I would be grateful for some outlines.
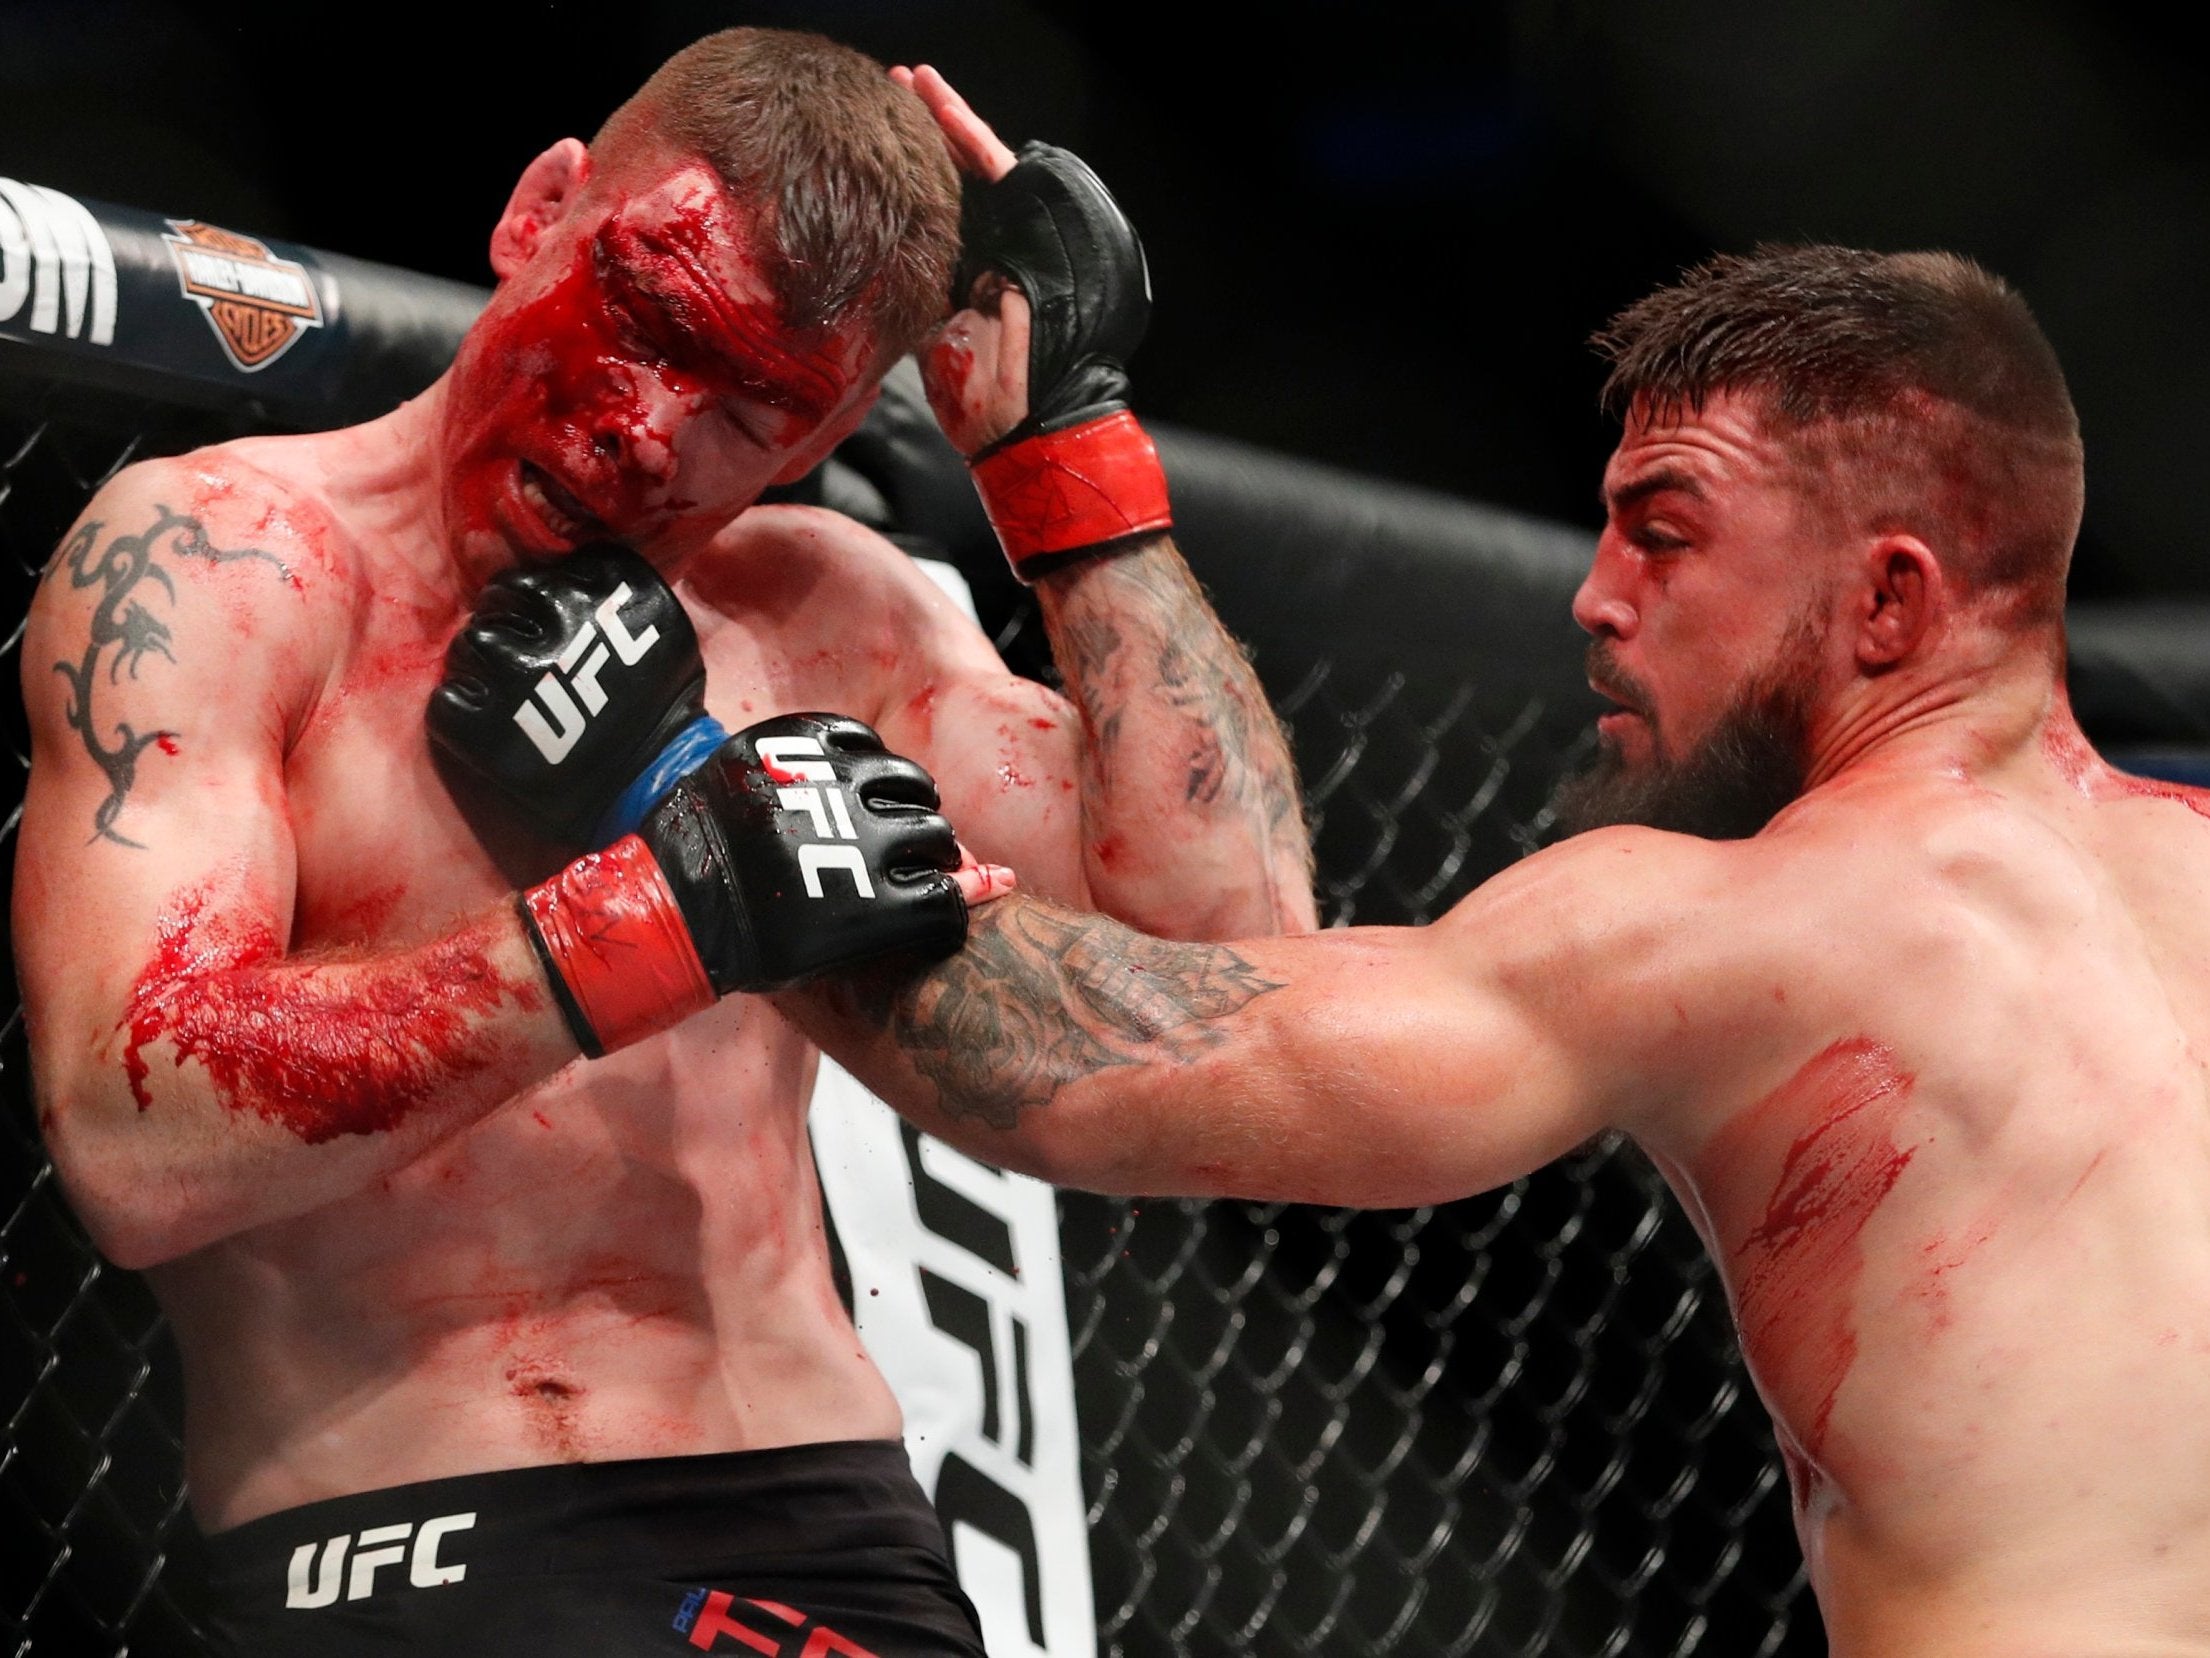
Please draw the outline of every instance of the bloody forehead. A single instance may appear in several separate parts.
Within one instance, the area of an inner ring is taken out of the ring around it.
[[[617,212],[594,236],[593,261],[609,288],[638,308],[662,312],[674,336],[661,342],[679,355],[684,368],[723,383],[730,391],[811,422],[827,418],[845,398],[850,386],[847,335],[826,326],[793,327],[776,297],[739,298],[723,275],[746,260],[743,224],[735,208],[719,197],[701,203],[684,202],[643,220]]]

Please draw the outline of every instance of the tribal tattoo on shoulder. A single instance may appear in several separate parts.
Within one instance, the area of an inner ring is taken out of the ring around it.
[[[977,910],[964,951],[902,987],[873,1010],[917,1071],[936,1086],[945,1112],[1008,1128],[1074,1081],[1113,1067],[1161,1061],[1186,1063],[1230,1040],[1215,1024],[1281,986],[1226,947],[1158,940],[1106,919],[1012,898]]]
[[[167,728],[141,732],[128,720],[103,721],[94,708],[103,673],[106,685],[116,685],[125,669],[137,680],[142,659],[151,652],[174,662],[170,628],[148,605],[158,591],[173,606],[176,591],[170,575],[155,559],[156,552],[218,564],[249,560],[265,561],[290,581],[291,569],[273,554],[254,548],[226,549],[213,545],[199,521],[156,504],[154,523],[142,533],[113,535],[102,542],[103,522],[87,521],[58,549],[48,571],[51,580],[65,573],[73,589],[101,586],[83,653],[75,664],[63,659],[52,665],[70,687],[65,718],[109,783],[109,793],[94,811],[92,837],[136,849],[143,846],[113,828],[136,780],[138,757],[149,745],[172,745],[178,733]]]

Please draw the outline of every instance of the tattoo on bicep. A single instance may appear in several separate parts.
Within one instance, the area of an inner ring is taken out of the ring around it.
[[[213,546],[200,522],[157,504],[154,524],[141,534],[111,536],[101,544],[102,522],[89,521],[78,528],[56,553],[49,575],[66,574],[72,588],[103,587],[89,625],[87,644],[78,662],[54,662],[70,690],[64,717],[108,782],[109,792],[94,811],[92,839],[105,839],[126,847],[144,848],[112,827],[135,782],[138,757],[149,745],[172,743],[178,733],[165,729],[141,732],[129,721],[104,722],[94,713],[94,699],[104,661],[106,684],[115,685],[126,668],[135,681],[143,658],[151,652],[174,662],[170,628],[148,606],[157,592],[174,605],[174,581],[154,556],[158,543],[164,553],[218,564],[253,559],[267,562],[289,581],[291,569],[272,554],[253,548],[225,549]]]
[[[898,990],[878,1012],[917,1071],[937,1088],[942,1108],[953,1118],[975,1116],[1001,1129],[1014,1127],[1024,1111],[1046,1104],[1064,1085],[1110,1068],[1159,1061],[1184,1063],[1230,1040],[1215,1024],[1280,986],[1227,947],[1160,941],[1099,917],[1066,911],[1032,901],[1004,901],[978,910],[964,951]]]
[[[1187,734],[1183,796],[1190,804],[1257,811],[1271,835],[1298,818],[1298,790],[1285,734],[1265,702],[1247,655],[1210,613],[1195,579],[1176,557],[1137,555],[1115,562],[1115,578],[1145,595],[1161,641],[1150,665],[1152,692],[1180,717]],[[1088,719],[1101,767],[1118,737],[1129,694],[1144,688],[1130,679],[1143,670],[1121,629],[1106,617],[1077,612],[1061,630],[1074,691]]]
[[[1107,691],[1109,677],[1125,643],[1121,632],[1108,617],[1085,614],[1071,617],[1063,631],[1062,643],[1067,664],[1072,670],[1069,687],[1084,717],[1091,763],[1101,785],[1110,788],[1113,753],[1118,744],[1122,714],[1117,699]]]

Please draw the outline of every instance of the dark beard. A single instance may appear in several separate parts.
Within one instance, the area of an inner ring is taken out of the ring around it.
[[[1658,759],[1630,768],[1616,745],[1604,740],[1592,768],[1561,783],[1550,800],[1558,835],[1568,836],[1599,827],[1632,824],[1719,840],[1750,838],[1804,791],[1806,777],[1811,673],[1794,651],[1784,650],[1776,663],[1745,688],[1694,750],[1678,760]]]

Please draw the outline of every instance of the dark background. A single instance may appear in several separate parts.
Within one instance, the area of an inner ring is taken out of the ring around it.
[[[2088,438],[2090,507],[2074,592],[2096,598],[2210,593],[2210,561],[2197,556],[2198,398],[2210,361],[2198,314],[2210,290],[2210,124],[2202,56],[2181,46],[2181,24],[2073,0],[1471,0],[1431,7],[1283,0],[1264,6],[992,0],[574,0],[422,9],[147,0],[0,0],[0,172],[74,193],[484,283],[486,235],[516,173],[547,142],[592,128],[668,51],[710,29],[743,21],[815,27],[890,60],[935,62],[1011,142],[1041,136],[1080,150],[1120,194],[1149,244],[1159,310],[1135,367],[1138,408],[1153,417],[1586,525],[1611,434],[1593,407],[1600,370],[1582,341],[1613,310],[1709,252],[1792,238],[1948,248],[1976,256],[2023,288],[2065,360]]]

